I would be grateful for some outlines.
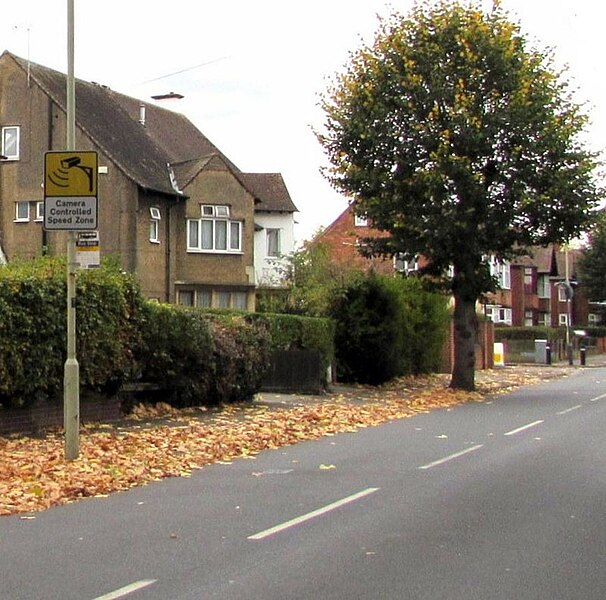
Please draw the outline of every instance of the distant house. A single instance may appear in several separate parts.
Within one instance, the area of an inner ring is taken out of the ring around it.
[[[483,308],[484,313],[496,323],[517,326],[534,326],[539,325],[555,327],[570,325],[574,327],[592,324],[597,320],[597,316],[590,312],[589,305],[582,286],[577,286],[577,261],[581,251],[576,249],[562,250],[557,244],[544,247],[533,248],[529,256],[523,256],[513,261],[493,266],[493,272],[499,279],[500,289],[494,294],[489,294]],[[571,286],[567,289],[566,283],[567,275]],[[571,288],[573,293],[568,299]]]
[[[531,255],[520,257],[511,262],[500,262],[488,258],[492,275],[497,278],[500,288],[496,293],[487,295],[479,310],[492,319],[495,324],[517,326],[565,326],[569,319],[572,326],[583,326],[597,322],[599,318],[598,314],[591,311],[582,287],[577,285],[576,265],[580,251],[572,249],[566,252],[554,244],[544,248],[533,248]],[[385,258],[366,258],[358,251],[364,237],[384,236],[388,234],[372,228],[369,222],[356,216],[351,204],[313,240],[325,245],[333,262],[352,266],[361,270],[390,274],[415,272],[423,263],[423,256],[410,262]],[[568,302],[565,283],[567,271],[573,286],[572,298]],[[568,259],[568,272],[566,265]]]
[[[337,218],[314,238],[315,242],[323,244],[327,247],[331,260],[335,263],[344,265],[365,271],[374,271],[379,273],[388,274],[394,273],[394,260],[390,258],[367,258],[360,253],[360,246],[365,238],[380,237],[388,235],[373,228],[371,223],[367,219],[357,216],[354,211],[353,205],[349,205]]]
[[[97,151],[99,158],[98,190],[100,254],[118,256],[123,268],[136,274],[147,298],[189,305],[254,309],[257,278],[255,255],[258,221],[271,220],[264,228],[284,230],[279,241],[281,253],[288,254],[294,245],[290,225],[296,210],[280,174],[244,174],[183,115],[113,91],[102,85],[76,80],[76,149]],[[66,133],[66,75],[5,52],[0,57],[0,260],[66,252],[66,232],[43,229],[43,180],[45,152],[65,149]],[[269,228],[273,217],[278,224]]]

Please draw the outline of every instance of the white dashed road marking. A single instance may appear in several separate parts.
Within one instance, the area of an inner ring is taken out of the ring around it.
[[[418,467],[419,470],[426,470],[440,465],[462,456],[475,451],[483,447],[481,443],[480,445],[475,445],[458,452],[429,463]]]
[[[541,420],[538,420],[533,422],[515,429],[507,432],[503,435],[508,436],[514,435],[516,434],[531,428],[543,423],[545,421]]]
[[[274,534],[322,515],[375,492],[381,488],[367,488],[367,489],[342,499],[303,515],[250,536],[246,539],[253,540],[261,540]]]

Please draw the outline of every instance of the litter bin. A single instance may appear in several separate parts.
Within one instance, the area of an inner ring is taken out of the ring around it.
[[[547,364],[547,339],[534,339],[535,347],[535,363],[540,364]]]

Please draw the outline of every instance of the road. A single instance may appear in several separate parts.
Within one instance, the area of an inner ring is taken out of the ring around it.
[[[255,459],[204,468],[189,478],[174,478],[102,499],[91,499],[36,514],[34,518],[10,517],[0,518],[0,598],[8,600],[216,599],[399,599],[496,600],[531,599],[602,600],[606,595],[606,368],[583,369],[570,378],[534,386],[482,403],[471,403],[349,433],[263,453]]]

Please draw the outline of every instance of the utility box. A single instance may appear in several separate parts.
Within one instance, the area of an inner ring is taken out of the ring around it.
[[[548,343],[546,339],[534,339],[535,347],[535,363],[540,364],[547,364],[547,343]]]

